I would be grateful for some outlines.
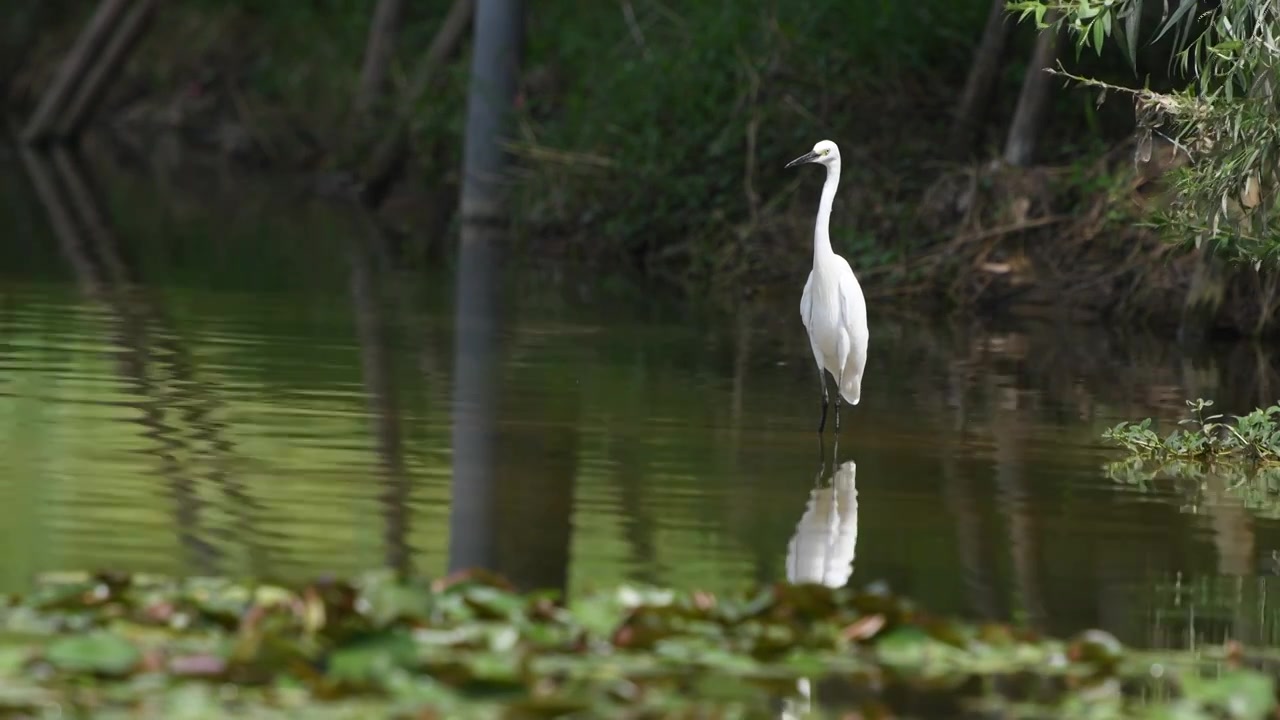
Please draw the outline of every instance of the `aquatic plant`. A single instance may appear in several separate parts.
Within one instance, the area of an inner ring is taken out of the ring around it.
[[[1105,463],[1103,471],[1110,480],[1142,490],[1174,488],[1194,508],[1205,499],[1225,492],[1256,514],[1280,518],[1280,505],[1276,499],[1280,481],[1280,404],[1257,409],[1245,415],[1230,417],[1205,412],[1214,403],[1208,400],[1187,401],[1191,416],[1178,421],[1187,428],[1175,429],[1163,438],[1155,431],[1151,417],[1138,422],[1122,422],[1104,431],[1103,438],[1125,449],[1128,453],[1123,458]]]
[[[589,716],[593,717],[760,716],[807,678],[819,692],[840,686],[842,709],[874,715],[957,717],[993,708],[1022,717],[1260,717],[1276,708],[1273,678],[1252,668],[1241,648],[1155,655],[1127,650],[1108,634],[1093,629],[1065,642],[1006,625],[970,625],[931,615],[882,588],[859,590],[775,583],[730,596],[638,586],[595,592],[563,602],[551,593],[517,593],[501,579],[482,573],[463,573],[431,582],[375,573],[350,582],[330,579],[293,587],[209,578],[178,579],[101,573],[44,577],[32,591],[0,606],[0,714],[9,716],[202,717],[207,715],[349,717]]]
[[[1265,463],[1280,462],[1280,404],[1258,409],[1246,415],[1233,417],[1229,422],[1222,414],[1206,415],[1206,409],[1213,405],[1212,400],[1199,399],[1187,402],[1191,417],[1179,421],[1179,425],[1187,425],[1188,429],[1176,429],[1162,439],[1152,428],[1152,418],[1147,418],[1137,423],[1123,422],[1103,432],[1103,438],[1123,447],[1136,457],[1158,461],[1175,460],[1207,461],[1227,457]]]

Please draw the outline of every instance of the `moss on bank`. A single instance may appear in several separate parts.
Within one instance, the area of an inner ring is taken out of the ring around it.
[[[772,585],[731,597],[653,588],[622,588],[575,598],[567,605],[544,593],[521,594],[485,574],[461,574],[428,583],[372,574],[356,582],[322,581],[298,587],[99,574],[47,578],[25,597],[0,606],[0,708],[7,717],[85,716],[110,717],[298,716],[319,717],[686,717],[691,712],[718,717],[759,717],[811,708],[817,717],[853,712],[867,716],[966,717],[997,711],[1023,717],[1261,718],[1276,707],[1273,677],[1242,665],[1268,663],[1236,647],[1190,653],[1147,654],[1126,650],[1104,632],[1090,631],[1063,642],[1002,625],[971,626],[933,616],[884,591],[834,590],[819,586]]]

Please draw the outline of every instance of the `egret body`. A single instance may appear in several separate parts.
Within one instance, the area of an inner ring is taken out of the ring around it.
[[[829,396],[825,374],[829,372],[837,384],[835,430],[840,431],[839,410],[842,398],[853,406],[859,403],[869,337],[864,296],[849,263],[831,248],[829,225],[832,206],[840,178],[841,167],[839,150],[834,142],[824,139],[815,145],[812,151],[790,162],[786,167],[814,163],[824,166],[826,174],[813,234],[813,266],[802,293],[800,312],[817,366],[822,392],[822,412],[817,432],[823,432],[829,405]]]

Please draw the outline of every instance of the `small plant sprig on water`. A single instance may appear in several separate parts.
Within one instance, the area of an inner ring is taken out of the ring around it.
[[[1226,456],[1259,462],[1280,462],[1280,404],[1258,409],[1246,415],[1234,417],[1234,422],[1225,421],[1223,414],[1206,414],[1206,410],[1214,404],[1211,400],[1197,399],[1187,402],[1191,416],[1178,422],[1192,429],[1176,429],[1163,439],[1151,428],[1152,418],[1147,418],[1137,423],[1123,422],[1103,432],[1103,439],[1113,442],[1129,451],[1135,457],[1160,461],[1177,460],[1207,461]]]

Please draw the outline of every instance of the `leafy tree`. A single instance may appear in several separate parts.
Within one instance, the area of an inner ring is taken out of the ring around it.
[[[1280,71],[1280,2],[1250,0],[1084,0],[1016,0],[1006,4],[1022,20],[1033,18],[1039,28],[1059,32],[1064,27],[1074,37],[1077,57],[1086,47],[1100,54],[1108,39],[1116,41],[1137,76],[1140,38],[1145,34],[1152,44],[1172,37],[1170,70],[1186,80],[1185,87],[1169,92],[1153,92],[1148,81],[1140,88],[1127,88],[1057,70],[1061,74],[1106,93],[1122,92],[1135,98],[1138,128],[1137,160],[1150,158],[1153,135],[1164,135],[1186,153],[1191,161],[1174,173],[1170,202],[1152,219],[1175,240],[1198,246],[1207,241],[1229,259],[1252,262],[1257,267],[1280,258],[1280,210],[1277,206],[1277,186],[1280,182],[1280,117],[1274,92]]]

